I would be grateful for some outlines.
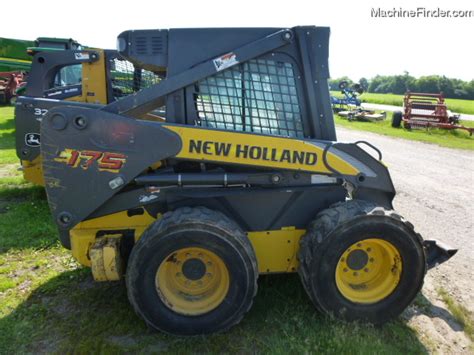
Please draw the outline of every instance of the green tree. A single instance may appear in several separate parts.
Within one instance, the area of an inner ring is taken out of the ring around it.
[[[435,75],[430,75],[432,76],[423,76],[417,79],[416,82],[416,91],[428,93],[436,93],[440,92],[439,81],[439,77]]]
[[[369,82],[367,78],[363,77],[358,80],[360,81],[358,81],[361,86],[364,90],[365,91],[367,91],[369,87]]]
[[[443,92],[444,96],[448,98],[457,98],[474,100],[474,80],[469,81],[465,81],[444,76],[435,75],[423,76],[417,79],[406,71],[401,75],[395,75],[389,76],[377,75],[369,80],[363,77],[359,79],[359,84],[367,91],[373,93],[384,93],[403,94],[407,91],[417,92],[436,93]],[[343,77],[329,80],[331,90],[339,90],[339,85],[340,81],[348,81],[351,86],[353,82],[349,77]]]

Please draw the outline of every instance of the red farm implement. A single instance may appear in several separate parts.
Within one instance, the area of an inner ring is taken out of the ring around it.
[[[409,92],[405,94],[403,112],[400,111],[394,112],[392,120],[392,127],[400,127],[402,121],[405,128],[409,128],[416,129],[433,127],[443,129],[462,129],[468,131],[471,136],[474,128],[466,127],[459,124],[459,115],[452,114],[448,109],[442,94],[416,93]]]
[[[10,104],[11,100],[16,96],[16,91],[24,85],[26,84],[25,80],[25,76],[22,72],[16,71],[18,72],[0,72],[0,104]]]

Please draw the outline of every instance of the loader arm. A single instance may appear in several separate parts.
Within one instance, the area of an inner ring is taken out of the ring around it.
[[[94,109],[71,106],[53,108],[44,118],[41,125],[43,169],[48,200],[56,223],[67,241],[68,231],[78,223],[89,218],[159,202],[159,194],[150,195],[144,187],[164,188],[172,191],[188,189],[193,186],[208,187],[223,191],[239,189],[248,192],[257,187],[287,188],[315,187],[319,185],[335,185],[350,191],[355,198],[375,200],[390,209],[395,192],[389,175],[384,165],[356,145],[314,140],[300,140],[256,134],[251,134],[139,120]],[[170,159],[218,164],[223,168],[217,172],[181,173],[153,171],[148,168],[158,162]],[[245,168],[245,173],[232,173],[232,168]],[[155,197],[147,201],[143,198],[144,194]],[[135,199],[122,198],[124,194]]]
[[[219,57],[208,60],[171,77],[164,81],[152,87],[143,90],[136,95],[115,102],[104,107],[102,110],[109,112],[114,112],[128,115],[128,116],[137,118],[164,104],[164,96],[185,86],[205,78],[217,72],[234,66],[240,62],[248,61],[250,59],[283,46],[291,40],[294,34],[289,30],[280,30],[272,34],[247,44]],[[119,51],[124,51],[127,47],[128,41],[120,35],[118,39],[119,47]]]
[[[118,40],[120,54],[135,64],[152,71],[166,73],[166,79],[148,88],[104,106],[71,105],[59,101],[44,117],[41,123],[41,151],[45,183],[51,210],[61,233],[63,244],[69,247],[69,231],[82,221],[121,211],[131,213],[144,208],[153,216],[192,203],[218,209],[239,220],[242,226],[251,231],[277,229],[287,226],[304,229],[310,219],[326,206],[349,197],[370,200],[390,209],[395,192],[388,172],[383,164],[355,144],[334,143],[335,135],[327,85],[328,29],[312,27],[296,27],[292,29],[220,30],[223,40],[210,30],[130,31],[122,33]],[[209,53],[194,52],[190,57],[183,57],[182,46],[174,47],[172,38],[175,42],[204,47],[214,38]],[[149,122],[138,118],[165,104],[167,115],[165,122]],[[227,122],[232,116],[234,128],[229,131]],[[226,85],[224,93],[231,96],[214,96],[222,93],[221,85]],[[136,43],[148,43],[148,47],[137,47]],[[226,121],[220,121],[223,112],[233,112],[224,116]]]

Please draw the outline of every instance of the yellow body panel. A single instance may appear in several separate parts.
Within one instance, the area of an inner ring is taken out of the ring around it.
[[[82,92],[83,102],[107,104],[107,81],[105,57],[104,51],[100,49],[94,49],[99,53],[99,57],[98,61],[91,63],[84,63],[82,67]]]
[[[122,211],[117,213],[81,222],[70,231],[71,248],[73,257],[81,264],[87,266],[91,266],[91,261],[89,257],[89,250],[96,240],[96,235],[98,231],[102,231],[124,229],[131,229],[135,230],[135,238],[137,241],[143,232],[155,219],[145,211],[143,215],[128,216],[126,211]]]
[[[259,273],[283,273],[296,271],[298,266],[297,253],[299,249],[299,240],[306,230],[287,227],[279,230],[252,232],[247,233],[250,240],[254,248],[257,258]],[[135,230],[135,240],[138,240],[144,231],[155,219],[147,213],[143,215],[139,215],[128,217],[126,211],[105,216],[82,222],[72,229],[70,233],[72,255],[80,264],[91,267],[93,263],[90,253],[92,247],[97,242],[96,237],[98,231],[110,231],[124,229],[131,229]],[[103,261],[103,256],[96,260]],[[110,236],[108,236],[101,239],[106,239]]]
[[[297,253],[299,249],[299,240],[306,230],[289,228],[279,230],[256,232],[249,232],[248,236],[254,248],[257,258],[259,273],[279,273],[292,272],[296,271],[298,266]]]
[[[166,126],[166,128],[178,134],[182,141],[182,147],[176,157],[186,159],[211,161],[235,164],[243,164],[261,167],[298,170],[326,174],[332,173],[326,167],[322,160],[323,148],[302,140],[291,138],[268,136],[230,131],[220,131],[181,126]],[[356,175],[360,172],[356,168],[333,153],[328,152],[327,157],[329,164],[343,174],[348,175]]]
[[[24,179],[35,184],[40,185],[44,185],[44,181],[42,169],[41,159],[40,155],[34,159],[34,160],[30,162],[31,161],[22,160],[21,163],[23,170],[23,175]]]
[[[101,104],[107,104],[107,82],[106,71],[105,54],[102,49],[93,49],[99,53],[99,58],[96,62],[82,64],[82,92],[81,96],[75,96],[65,100],[69,101],[83,102]]]

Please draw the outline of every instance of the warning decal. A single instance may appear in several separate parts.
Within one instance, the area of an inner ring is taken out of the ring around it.
[[[220,71],[239,63],[237,59],[236,58],[236,54],[232,52],[231,52],[214,59],[213,61],[217,71]]]

